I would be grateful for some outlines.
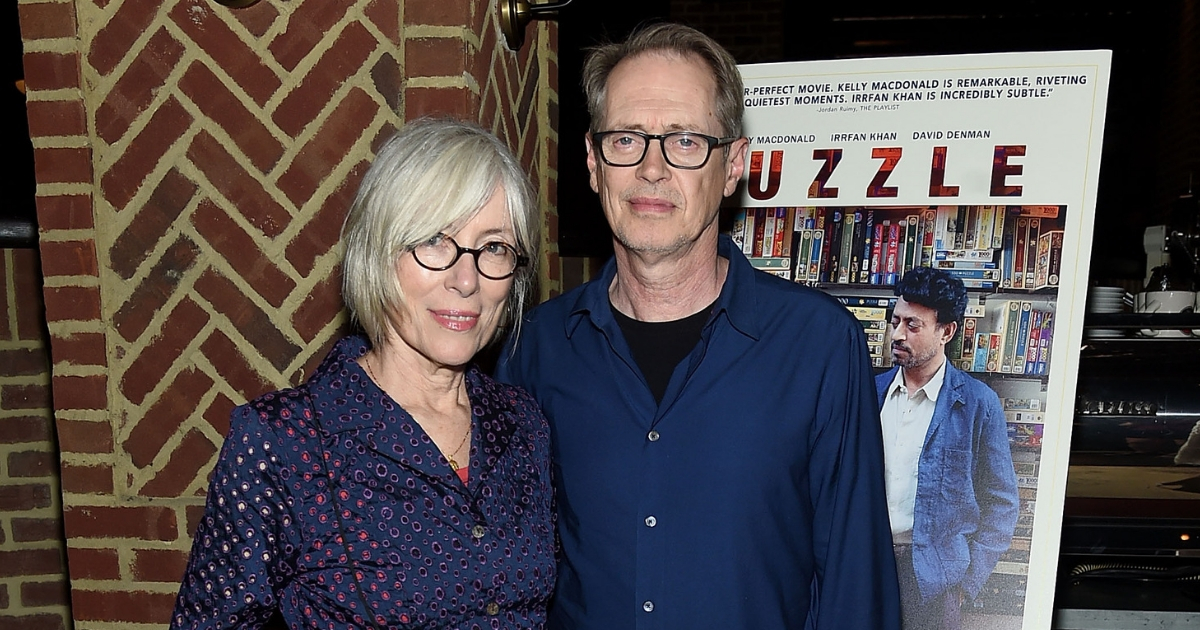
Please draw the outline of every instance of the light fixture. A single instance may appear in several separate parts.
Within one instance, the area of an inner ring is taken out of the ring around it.
[[[260,0],[216,0],[216,2],[230,8],[245,8],[257,3]]]
[[[524,43],[524,35],[526,27],[532,20],[545,19],[557,19],[559,10],[570,4],[572,0],[554,3],[534,5],[526,0],[498,0],[498,7],[501,30],[509,49],[515,52],[520,50]]]

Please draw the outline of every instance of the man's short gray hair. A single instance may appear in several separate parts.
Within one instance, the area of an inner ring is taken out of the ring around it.
[[[615,67],[623,60],[649,53],[673,55],[683,58],[694,57],[703,61],[710,68],[715,84],[714,102],[718,121],[722,125],[721,135],[728,137],[742,137],[743,82],[735,60],[720,44],[694,28],[672,23],[659,23],[640,28],[631,34],[624,42],[606,44],[590,49],[582,70],[582,84],[587,100],[592,132],[605,131],[605,99],[608,78]]]
[[[532,262],[517,269],[497,332],[519,321],[537,277],[540,220],[526,174],[508,148],[492,134],[472,123],[447,119],[422,119],[409,122],[382,145],[363,179],[341,230],[344,252],[342,293],[352,319],[360,324],[376,348],[384,343],[391,316],[405,299],[396,277],[397,260],[415,245],[440,233],[452,234],[475,215],[499,188],[504,192],[506,209],[512,222],[518,251]]]

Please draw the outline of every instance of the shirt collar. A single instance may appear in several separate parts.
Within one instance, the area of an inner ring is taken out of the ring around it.
[[[942,364],[932,378],[921,388],[917,391],[924,391],[927,398],[936,403],[944,382],[948,363],[948,359],[944,358]],[[903,367],[897,370],[892,382],[887,389],[886,398],[890,398],[898,392],[903,385]],[[907,392],[910,397],[914,396],[917,392]]]
[[[721,234],[718,238],[718,255],[728,259],[729,265],[726,279],[715,305],[709,323],[723,312],[733,327],[749,337],[756,339],[760,337],[761,326],[756,291],[759,272],[754,269],[741,251],[727,235]],[[590,319],[596,327],[603,329],[616,325],[609,304],[608,289],[616,274],[615,256],[608,261],[597,278],[584,285],[564,323],[567,337],[571,337],[585,318]]]

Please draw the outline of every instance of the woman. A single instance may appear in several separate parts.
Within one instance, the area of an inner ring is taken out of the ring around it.
[[[266,395],[233,411],[231,429],[218,461],[172,621],[175,628],[254,628],[277,614],[290,628],[541,628],[554,577],[548,434],[545,418],[525,392],[494,381],[468,362],[508,323],[516,323],[533,280],[538,224],[528,186],[518,163],[498,140],[478,127],[445,119],[410,122],[382,147],[362,183],[343,228],[345,303],[367,336],[342,338],[306,384]]]

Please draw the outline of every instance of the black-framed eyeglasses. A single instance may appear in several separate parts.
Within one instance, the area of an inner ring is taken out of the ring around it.
[[[673,132],[665,134],[649,134],[632,130],[614,130],[593,133],[592,138],[602,160],[608,165],[622,167],[638,165],[644,160],[651,140],[659,140],[664,159],[670,166],[680,169],[693,170],[702,168],[710,158],[712,151],[721,146],[732,143],[737,137],[715,137],[694,132]]]
[[[517,269],[530,263],[528,258],[519,254],[514,247],[501,241],[490,241],[475,249],[460,246],[454,239],[443,234],[439,234],[410,248],[412,255],[419,265],[431,271],[442,271],[453,267],[463,254],[470,254],[480,275],[491,280],[501,280],[511,277]]]

